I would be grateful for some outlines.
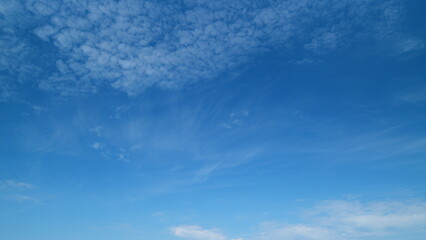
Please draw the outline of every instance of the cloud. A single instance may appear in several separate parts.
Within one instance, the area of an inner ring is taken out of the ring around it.
[[[211,79],[249,61],[253,56],[271,49],[280,49],[286,52],[298,47],[313,52],[332,51],[348,45],[353,39],[359,40],[366,36],[386,36],[387,26],[393,26],[400,13],[398,1],[382,3],[368,0],[356,1],[347,0],[339,1],[330,0],[308,1],[293,0],[283,1],[165,1],[108,0],[100,2],[80,0],[59,1],[41,0],[29,0],[25,1],[6,1],[0,11],[5,16],[0,22],[1,26],[7,26],[7,30],[0,40],[0,45],[4,50],[0,56],[0,67],[7,70],[10,75],[22,75],[18,79],[31,79],[36,81],[40,88],[67,94],[97,92],[103,85],[124,91],[130,94],[136,94],[148,87],[157,87],[167,89],[177,89],[204,80]],[[36,76],[23,73],[22,66],[37,68],[40,73]],[[32,38],[28,36],[27,32],[33,32]],[[355,29],[365,29],[362,33]]]
[[[297,225],[273,226],[265,226],[270,224],[263,224],[265,229],[256,239],[263,240],[283,240],[281,239],[290,240],[336,240],[340,238],[333,231],[325,228],[319,227],[313,227],[301,224]]]
[[[30,190],[33,190],[37,188],[35,185],[28,183],[24,182],[20,182],[13,180],[0,180],[0,197],[7,200],[17,202],[39,202],[39,199],[36,198],[27,194]]]
[[[14,97],[16,94],[14,87],[11,83],[13,81],[9,78],[4,77],[0,77],[0,102],[5,102]]]
[[[305,221],[297,223],[288,223],[284,224],[275,222],[266,222],[260,223],[257,233],[247,237],[245,239],[258,240],[349,240],[356,239],[363,240],[388,239],[400,239],[410,236],[414,239],[423,239],[426,235],[426,202],[421,200],[391,201],[365,202],[355,201],[333,200],[335,201],[325,201],[313,208],[307,210],[304,217]],[[222,234],[217,230],[206,230],[198,226],[181,226],[171,228],[172,234],[178,237],[189,239],[214,240],[219,240],[232,239]],[[241,238],[233,238],[236,240]]]
[[[33,202],[37,203],[41,201],[40,200],[34,197],[25,195],[15,194],[13,195],[8,195],[5,197],[9,200],[17,202]]]
[[[207,240],[223,240],[227,239],[227,238],[216,230],[207,230],[202,228],[198,226],[178,226],[180,227],[175,227],[171,228],[171,230],[172,234],[178,237],[186,238],[186,239]]]
[[[131,161],[127,158],[126,157],[124,154],[120,153],[121,154],[117,154],[118,159],[123,162],[127,162],[127,163]]]
[[[4,188],[21,189],[34,189],[35,187],[34,185],[27,183],[23,182],[19,182],[12,180],[1,180],[0,183],[0,188]]]
[[[396,99],[405,103],[416,104],[421,104],[426,102],[426,88],[422,87],[416,86],[417,88],[413,90],[413,89],[410,90],[396,96],[398,98]]]
[[[425,42],[419,39],[405,39],[399,43],[400,51],[402,53],[414,51],[419,50],[421,50],[425,48]]]
[[[267,240],[282,239],[291,240],[295,239],[300,240],[324,240],[367,239],[382,239],[381,237],[386,236],[391,239],[391,237],[402,237],[408,234],[416,236],[425,236],[426,233],[422,230],[426,228],[426,202],[422,201],[391,201],[371,202],[349,201],[338,200],[336,201],[327,201],[320,204],[313,209],[309,210],[306,216],[306,222],[298,224],[288,224],[266,223],[262,224],[262,231],[253,239]]]
[[[240,125],[248,116],[250,112],[246,110],[241,110],[243,111],[233,112],[231,113],[229,117],[228,121],[220,123],[220,125],[221,127],[230,129]]]
[[[414,232],[426,228],[426,202],[420,201],[391,201],[364,203],[355,201],[329,201],[317,206],[315,214],[319,222],[325,226],[330,226],[337,230],[353,237],[364,236],[396,235],[410,230]]]
[[[103,148],[105,146],[103,144],[99,142],[96,142],[92,144],[91,147],[96,150],[99,150]]]
[[[190,187],[201,186],[219,174],[239,167],[253,160],[263,149],[257,148],[245,149],[247,150],[224,153],[216,153],[212,154],[206,153],[199,157],[201,158],[195,157],[205,162],[201,166],[187,170],[176,168],[174,173],[174,177],[162,181],[154,187],[154,194],[164,194],[181,191]],[[220,188],[220,184],[215,186]]]

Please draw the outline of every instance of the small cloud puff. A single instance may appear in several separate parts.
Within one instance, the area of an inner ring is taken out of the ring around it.
[[[94,143],[90,146],[94,149],[99,150],[103,148],[104,144],[103,144],[99,142],[96,142]]]
[[[229,116],[229,117],[228,121],[220,123],[220,127],[230,129],[242,124],[243,120],[249,116],[250,112],[247,110],[240,110],[242,111],[232,112]]]

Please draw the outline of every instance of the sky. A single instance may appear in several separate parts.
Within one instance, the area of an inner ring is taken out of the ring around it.
[[[426,31],[425,1],[417,0],[177,0],[0,0],[0,237],[9,240],[372,240],[421,240],[426,238]]]

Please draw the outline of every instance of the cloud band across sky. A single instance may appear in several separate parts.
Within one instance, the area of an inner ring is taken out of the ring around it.
[[[378,2],[369,0],[357,1],[348,0],[342,1],[325,0],[315,1],[288,0],[284,1],[204,1],[200,0],[170,1],[137,1],[129,0],[96,2],[81,0],[52,1],[46,0],[28,0],[26,1],[6,1],[0,9],[1,18],[0,23],[3,29],[0,45],[5,50],[0,57],[0,68],[7,73],[4,81],[29,81],[43,89],[56,91],[62,94],[70,94],[84,92],[96,92],[101,86],[111,86],[132,95],[138,93],[148,87],[159,87],[165,89],[175,89],[218,76],[244,63],[250,62],[251,57],[273,49],[282,51],[301,50],[316,54],[343,48],[354,41],[363,41],[366,37],[379,39],[397,30],[397,23],[400,17],[400,6],[397,1]],[[3,84],[3,89],[10,88],[12,84]],[[30,36],[21,32],[31,32]],[[10,61],[11,56],[19,56]]]
[[[337,200],[339,201],[327,201],[323,202],[316,207],[308,211],[307,220],[302,224],[282,224],[274,222],[265,222],[260,224],[259,232],[243,239],[260,240],[338,240],[363,239],[394,239],[394,237],[404,237],[413,236],[409,239],[418,239],[424,232],[426,216],[426,205],[424,201],[415,200],[403,201],[390,201],[368,202]],[[204,229],[198,226],[180,226],[171,228],[171,233],[175,236],[185,239],[206,240],[237,240],[243,238],[231,238],[221,234],[218,230]]]

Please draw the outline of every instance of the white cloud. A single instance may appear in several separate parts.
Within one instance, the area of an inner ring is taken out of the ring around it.
[[[176,178],[167,179],[156,186],[155,191],[156,194],[163,194],[172,192],[176,192],[189,187],[199,185],[206,182],[220,172],[236,168],[245,164],[253,160],[263,149],[259,148],[251,148],[245,150],[223,153],[210,153],[206,152],[200,156],[196,156],[195,159],[199,159],[207,163],[199,167],[199,168],[181,171],[180,174],[176,174]],[[201,154],[199,152],[195,154]]]
[[[0,190],[2,190],[0,193],[0,197],[11,201],[20,202],[39,202],[39,201],[36,197],[30,196],[26,194],[28,191],[36,189],[36,186],[32,184],[24,182],[21,182],[13,180],[0,180]]]
[[[369,203],[341,201],[328,201],[317,207],[315,212],[318,222],[325,226],[331,227],[338,231],[354,237],[361,236],[397,235],[403,232],[420,230],[426,228],[426,202],[420,201],[405,201],[373,202]]]
[[[178,226],[180,227],[175,227],[171,228],[171,231],[173,235],[187,239],[206,240],[225,240],[226,238],[225,236],[220,233],[216,230],[208,229],[204,229],[198,226]]]
[[[96,142],[94,143],[90,146],[94,149],[98,150],[102,149],[104,145],[103,144],[99,142]]]
[[[20,182],[12,180],[1,180],[0,183],[0,188],[6,188],[23,189],[34,189],[35,187],[34,185],[24,182]]]
[[[118,159],[121,161],[126,162],[130,162],[130,160],[129,159],[124,156],[126,155],[119,153],[121,154],[117,154]]]
[[[341,30],[331,29],[333,30],[327,29],[317,29],[313,34],[313,38],[311,42],[306,44],[304,47],[309,50],[318,51],[322,51],[326,50],[335,49],[339,46],[344,44],[344,41],[341,36],[342,32]]]
[[[48,16],[53,14],[58,8],[58,3],[54,1],[44,0],[27,0],[25,3],[26,8],[32,12],[43,16]]]
[[[266,240],[284,239],[287,240],[326,240],[375,239],[382,239],[383,236],[392,237],[402,237],[408,234],[425,237],[426,233],[422,230],[426,228],[426,202],[422,201],[388,201],[374,202],[344,201],[338,201],[327,201],[310,210],[306,217],[306,222],[298,224],[286,224],[266,223],[262,224],[262,231],[253,239]]]
[[[407,103],[416,104],[426,103],[426,88],[417,86],[415,87],[417,88],[406,91],[398,95],[397,96],[397,100]]]
[[[6,198],[13,201],[20,202],[39,202],[39,199],[38,199],[34,197],[25,195],[16,194],[14,195],[7,195]]]
[[[423,40],[417,39],[405,39],[399,43],[399,49],[401,53],[409,52],[419,50],[421,50],[425,48],[425,43]]]
[[[100,137],[104,136],[105,132],[105,129],[101,126],[96,126],[91,128],[90,127],[89,131],[98,137]]]
[[[11,84],[12,80],[9,78],[4,77],[0,77],[0,102],[5,102],[15,96],[15,91],[13,84]]]
[[[253,235],[246,238],[253,240],[351,240],[356,239],[363,240],[388,239],[403,239],[408,236],[412,239],[423,239],[426,235],[426,202],[419,200],[366,202],[338,200],[336,201],[325,201],[307,212],[305,221],[298,223],[288,223],[284,224],[273,222],[267,222],[261,223],[258,231]],[[172,228],[172,233],[176,236],[188,239],[213,240],[218,240],[232,239],[221,234],[218,230],[206,230],[198,226],[182,226]],[[232,240],[238,240],[242,238],[235,238]]]
[[[335,2],[331,0],[309,1],[292,0],[286,1],[198,1],[190,2],[170,1],[166,3],[159,1],[109,0],[98,2],[82,0],[55,1],[47,0],[28,0],[22,5],[14,1],[8,1],[0,10],[6,17],[0,21],[1,26],[7,26],[8,34],[3,35],[0,40],[0,46],[5,50],[0,57],[0,67],[7,69],[12,74],[20,73],[19,66],[34,65],[25,55],[43,55],[33,43],[22,32],[28,31],[32,32],[50,47],[54,55],[46,55],[45,65],[57,64],[53,74],[49,67],[36,65],[41,69],[47,69],[44,76],[35,78],[42,89],[57,91],[63,94],[71,94],[81,92],[96,92],[100,86],[108,85],[133,95],[148,87],[175,89],[203,80],[210,79],[239,65],[248,61],[253,55],[271,48],[289,49],[299,47],[315,52],[334,50],[364,36],[377,34],[386,35],[385,26],[391,26],[397,17],[399,8],[395,1],[384,3],[369,0],[355,1],[347,0]],[[358,33],[355,29],[364,29],[371,32]],[[5,61],[11,57],[14,61]],[[321,21],[326,24],[318,26]]]
[[[287,225],[279,226],[281,225],[270,226],[266,226],[263,224],[265,228],[261,234],[254,239],[265,240],[324,240],[335,240],[340,239],[334,231],[325,228],[319,227],[314,227],[301,224],[297,225]]]
[[[225,122],[220,123],[220,127],[226,128],[230,129],[238,126],[241,125],[244,120],[248,117],[250,112],[246,110],[242,110],[242,111],[233,112],[229,115],[229,119]]]

